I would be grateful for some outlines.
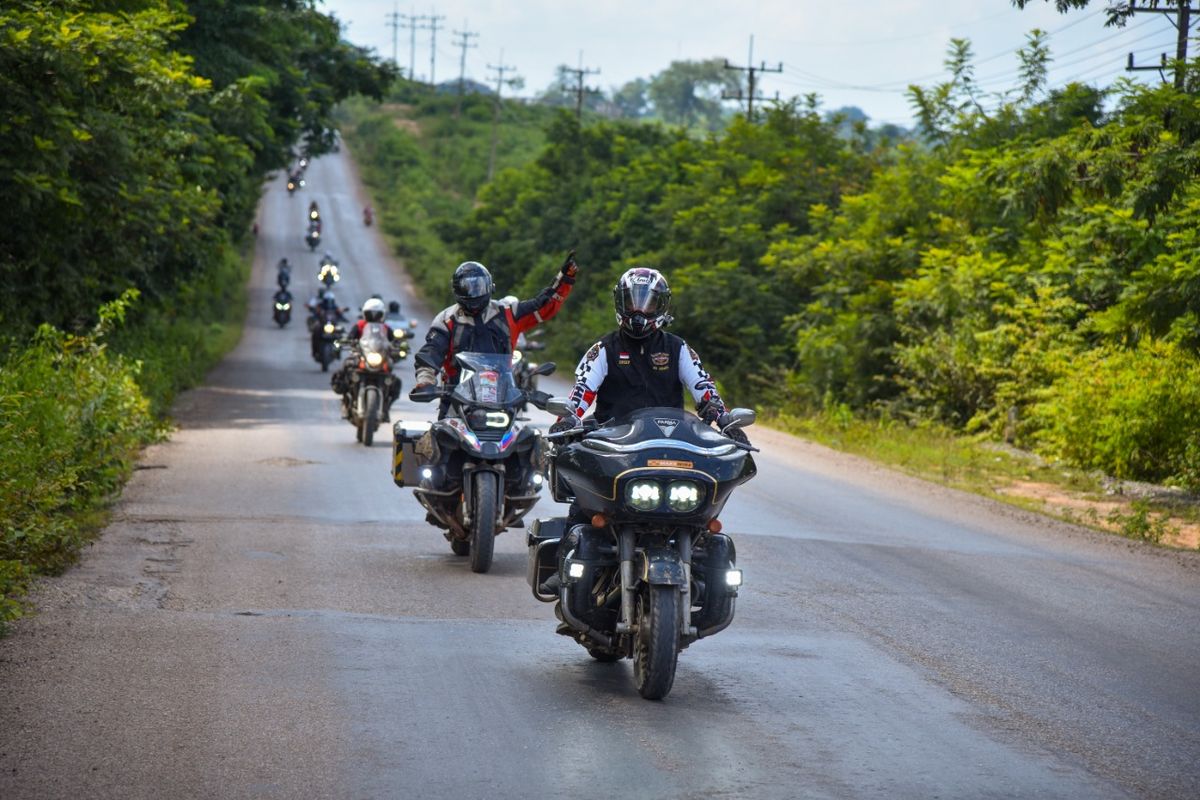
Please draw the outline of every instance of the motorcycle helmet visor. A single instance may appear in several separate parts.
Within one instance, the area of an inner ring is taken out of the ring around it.
[[[666,313],[668,308],[670,297],[668,293],[664,292],[652,282],[632,284],[627,283],[621,287],[622,312],[626,315],[630,315],[639,313],[649,318],[654,318]]]
[[[491,287],[491,281],[485,275],[469,275],[456,278],[454,287],[456,297],[460,304],[469,310],[474,311],[478,310],[487,304],[490,299]]]

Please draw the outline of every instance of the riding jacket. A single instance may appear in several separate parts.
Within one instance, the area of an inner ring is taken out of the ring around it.
[[[618,330],[607,335],[591,347],[580,361],[576,371],[576,381],[569,396],[576,417],[581,417],[595,403],[595,416],[601,423],[635,410],[651,407],[684,408],[681,384],[690,392],[698,411],[703,409],[703,417],[714,419],[726,410],[712,378],[704,369],[696,352],[679,337],[660,330],[642,339],[631,338]]]
[[[434,318],[427,333],[425,343],[415,355],[416,384],[435,383],[439,369],[447,386],[457,385],[459,371],[453,355],[459,352],[472,352],[496,354],[511,353],[518,336],[553,317],[571,291],[573,280],[560,272],[551,284],[530,300],[520,301],[512,297],[492,301],[478,314],[471,314],[455,304],[438,313]]]

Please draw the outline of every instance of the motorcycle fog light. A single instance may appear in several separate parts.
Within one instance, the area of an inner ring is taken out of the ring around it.
[[[383,361],[383,356],[376,352],[368,352],[365,357],[366,362],[370,367],[375,368],[379,367]]]
[[[433,470],[429,467],[423,467],[420,471],[420,475],[423,480],[431,480],[433,476]]]
[[[731,569],[726,571],[725,576],[726,585],[731,588],[736,588],[742,586],[743,576],[741,569]]]
[[[668,505],[673,511],[682,512],[689,512],[695,510],[700,504],[700,489],[695,483],[684,481],[678,481],[670,484],[668,491]]]
[[[626,494],[626,499],[630,506],[637,510],[653,510],[659,506],[661,499],[661,489],[657,483],[646,481],[634,481],[629,484]]]
[[[585,568],[584,564],[577,562],[573,562],[569,565],[568,572],[569,578],[577,579],[582,578],[584,574]]]
[[[535,487],[539,487],[543,484],[544,480],[542,474],[533,474],[532,482]]]
[[[335,326],[330,323],[325,324],[323,329],[326,334],[332,334],[335,330]]]

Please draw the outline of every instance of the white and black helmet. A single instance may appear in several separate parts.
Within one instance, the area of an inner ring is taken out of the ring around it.
[[[386,309],[382,300],[378,298],[372,297],[364,303],[361,310],[363,318],[368,322],[381,322],[384,317]]]
[[[671,295],[666,279],[655,269],[639,267],[627,270],[618,281],[614,288],[614,303],[617,321],[622,329],[631,337],[641,339],[670,324],[672,318],[668,313]]]

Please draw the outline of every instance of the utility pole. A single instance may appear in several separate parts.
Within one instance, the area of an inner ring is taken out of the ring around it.
[[[753,64],[753,34],[750,38],[747,66],[740,66],[732,65],[726,60],[724,64],[724,68],[748,73],[747,91],[744,97],[741,92],[735,93],[722,92],[722,99],[735,99],[740,101],[745,100],[747,105],[747,119],[753,122],[753,106],[755,99],[765,99],[760,95],[756,95],[756,73],[782,73],[782,62],[776,68],[768,68],[763,61],[758,67]]]
[[[581,119],[583,99],[585,89],[584,80],[585,76],[601,74],[599,69],[584,68],[582,64],[582,50],[579,57],[579,68],[573,69],[564,67],[562,72],[574,75],[576,79],[576,113],[577,119]]]
[[[408,77],[410,81],[416,81],[415,67],[416,31],[423,28],[422,22],[427,18],[423,15],[407,14],[399,14],[399,18],[403,20],[398,27],[406,27],[410,32],[410,67]]]
[[[495,74],[496,82],[496,91],[487,177],[487,181],[491,180],[494,174],[495,163],[497,147],[499,119],[502,107],[501,100],[502,87],[506,84],[510,85],[518,79],[515,75],[507,80],[505,78],[506,73],[511,72],[516,68],[503,64],[503,50],[500,50],[499,65],[488,64],[487,69]]]
[[[397,53],[398,31],[401,26],[401,21],[402,15],[398,13],[397,7],[395,5],[393,12],[386,14],[387,25],[392,28],[393,59],[393,65],[398,68]]]
[[[1129,12],[1133,14],[1142,13],[1156,13],[1165,15],[1177,29],[1176,65],[1174,71],[1174,84],[1176,89],[1183,90],[1188,46],[1188,37],[1192,14],[1200,15],[1200,9],[1192,9],[1189,2],[1180,0],[1176,9],[1153,7],[1145,5],[1139,6],[1130,1]],[[1133,53],[1128,53],[1126,71],[1158,71],[1164,80],[1167,67],[1167,56],[1163,52],[1159,66],[1135,66]],[[1169,15],[1175,15],[1174,19]]]
[[[464,94],[465,74],[465,62],[467,50],[477,48],[479,44],[470,44],[471,37],[478,38],[479,33],[464,30],[462,31],[453,31],[453,34],[459,38],[454,42],[455,46],[461,47],[460,68],[460,76],[458,86],[458,98],[454,117],[458,117],[461,111],[462,99]]]
[[[421,28],[431,30],[431,44],[430,61],[431,69],[429,82],[431,86],[436,86],[435,75],[436,48],[436,37],[441,21],[445,20],[445,16],[435,15],[427,15],[423,18],[428,22]]]

